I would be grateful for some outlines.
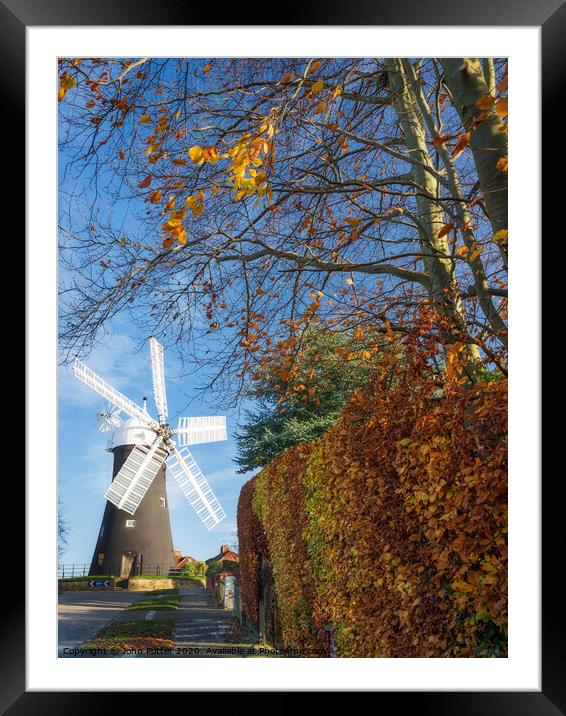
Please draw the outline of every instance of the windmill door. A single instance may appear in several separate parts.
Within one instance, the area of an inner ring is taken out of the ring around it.
[[[123,553],[121,563],[120,578],[126,579],[135,574],[135,571],[137,559],[137,553]]]

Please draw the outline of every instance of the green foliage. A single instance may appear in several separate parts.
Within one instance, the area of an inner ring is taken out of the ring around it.
[[[205,577],[207,573],[207,566],[205,562],[201,561],[196,561],[194,562],[187,562],[183,568],[181,572],[180,576],[185,577],[197,579],[201,579]]]
[[[369,378],[372,363],[366,358],[357,358],[368,342],[362,331],[343,333],[312,327],[303,334],[301,345],[296,351],[290,364],[288,355],[275,359],[270,368],[256,383],[252,396],[258,401],[258,409],[246,413],[246,421],[236,435],[239,452],[235,462],[241,466],[240,473],[263,467],[290,447],[319,438],[336,422],[347,399],[354,389],[365,386]],[[356,351],[352,357],[350,351]]]
[[[208,576],[215,574],[224,570],[224,566],[222,561],[215,561],[207,565],[206,574]]]

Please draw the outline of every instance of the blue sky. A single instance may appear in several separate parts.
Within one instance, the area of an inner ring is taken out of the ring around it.
[[[68,544],[61,561],[65,563],[88,563],[91,559],[105,504],[104,494],[112,478],[112,455],[105,450],[109,434],[98,432],[94,416],[104,400],[74,377],[70,366],[61,366],[59,370],[59,407],[58,466],[59,492],[63,505],[63,513],[70,529]],[[236,510],[240,488],[251,476],[237,474],[237,466],[232,462],[237,450],[233,435],[237,415],[227,413],[228,441],[191,447],[194,456],[227,514],[227,518],[208,533],[172,478],[167,482],[174,547],[199,559],[206,559],[218,553],[220,544],[234,544],[236,537]],[[148,343],[142,344],[146,337],[138,334],[128,324],[114,323],[109,336],[84,360],[93,370],[134,401],[141,405],[144,394],[148,396],[148,411],[155,414],[153,399]],[[179,367],[174,360],[174,353],[165,351],[165,366],[170,423],[175,426],[180,415],[194,416],[217,414],[214,408],[195,399],[186,407],[199,382],[184,378],[178,381]]]

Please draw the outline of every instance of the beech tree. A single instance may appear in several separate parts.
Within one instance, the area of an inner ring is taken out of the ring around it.
[[[136,323],[180,350],[182,357],[210,369],[210,384],[235,397],[276,368],[285,380],[295,369],[306,328],[314,326],[340,333],[360,332],[392,339],[396,336],[431,336],[449,352],[462,354],[468,381],[486,367],[506,372],[507,314],[507,72],[504,60],[467,58],[267,59],[100,59],[62,59],[60,69],[62,322],[61,345],[69,356],[86,351],[111,319],[125,311]],[[357,348],[370,358],[380,350],[379,340]],[[426,330],[420,317],[424,306],[432,318]]]

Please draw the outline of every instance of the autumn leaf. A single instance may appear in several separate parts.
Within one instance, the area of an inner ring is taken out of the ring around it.
[[[508,158],[509,157],[505,156],[499,159],[496,165],[496,169],[499,171],[506,172],[508,171]]]
[[[456,255],[461,256],[465,255],[469,250],[467,246],[462,246],[458,248],[456,252]]]
[[[459,157],[460,155],[469,144],[470,142],[470,132],[465,132],[467,133],[462,134],[459,139],[454,148],[452,154],[452,158],[455,159]]]
[[[447,235],[454,228],[454,224],[452,223],[448,223],[443,226],[438,233],[438,238],[441,238]]]
[[[177,238],[179,244],[183,246],[186,244],[187,240],[187,235],[185,229],[182,229],[178,235]]]
[[[149,187],[150,183],[151,183],[152,177],[151,175],[147,175],[139,184],[139,188],[143,189]]]
[[[162,195],[161,190],[155,190],[150,193],[148,197],[149,201],[153,204],[157,204],[159,201]]]
[[[476,107],[481,110],[487,110],[491,108],[495,103],[495,97],[489,94],[480,98],[475,104]]]
[[[190,148],[188,154],[189,158],[193,161],[194,164],[200,165],[205,161],[204,157],[203,148],[197,145]]]
[[[508,79],[507,66],[505,69],[505,74],[504,76],[497,85],[496,87],[496,91],[500,94],[504,92],[507,89],[508,85]]]
[[[173,245],[174,241],[173,237],[169,236],[164,239],[163,244],[163,248],[166,250],[170,248]]]
[[[474,261],[483,251],[483,247],[478,247],[471,253],[468,260],[470,261]]]
[[[495,111],[498,116],[502,118],[507,117],[508,113],[508,98],[507,97],[497,100],[495,107]]]
[[[310,90],[310,94],[312,95],[316,94],[322,90],[324,86],[323,80],[319,80],[313,84]]]
[[[151,120],[151,118],[149,114],[142,114],[139,120],[140,124],[145,124],[150,122]]]
[[[119,152],[119,157],[121,160],[125,159],[125,151],[122,149],[120,149]]]
[[[321,62],[317,60],[310,65],[308,72],[308,74],[311,74],[318,70],[321,64]]]
[[[493,237],[493,241],[497,243],[506,243],[508,240],[508,230],[506,229],[501,229],[495,233]]]
[[[65,72],[61,75],[60,80],[60,84],[58,92],[58,102],[62,101],[66,95],[69,89],[75,87],[77,83],[75,79],[69,74]]]
[[[459,592],[468,593],[473,591],[473,586],[468,583],[464,581],[454,581],[451,585],[454,590]]]
[[[439,135],[434,139],[432,143],[435,148],[439,148],[440,147],[450,139],[451,139],[451,135]]]
[[[208,74],[213,68],[213,64],[211,63],[207,63],[203,68],[203,74]]]

